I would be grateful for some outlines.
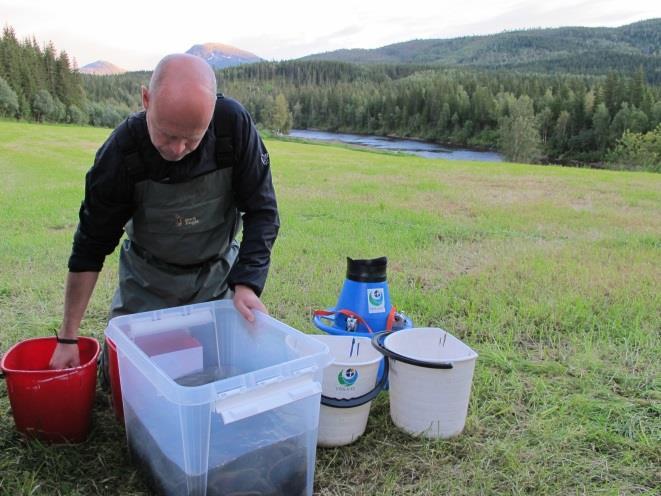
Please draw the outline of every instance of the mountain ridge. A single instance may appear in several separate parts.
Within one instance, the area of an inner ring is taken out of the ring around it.
[[[83,74],[100,75],[107,75],[122,74],[128,72],[128,71],[110,62],[103,60],[97,60],[97,61],[87,64],[79,69],[79,72]]]
[[[263,61],[263,59],[253,53],[230,45],[213,42],[193,45],[186,53],[194,55],[204,59],[215,69],[220,69],[249,63],[253,63]]]
[[[614,28],[594,27],[579,27],[540,28],[510,31],[487,35],[465,36],[453,38],[417,39],[396,43],[373,49],[345,49],[308,55],[297,59],[311,61],[332,61],[371,64],[417,64],[497,68],[538,69],[550,63],[561,63],[571,58],[576,59],[570,65],[580,71],[586,70],[582,65],[592,64],[602,56],[607,57],[615,55],[636,57],[638,65],[644,65],[647,72],[658,72],[661,76],[661,18],[646,20]]]

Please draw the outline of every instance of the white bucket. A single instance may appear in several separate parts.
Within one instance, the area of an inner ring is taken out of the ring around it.
[[[370,338],[362,337],[327,335],[314,335],[314,337],[328,346],[333,362],[324,369],[318,438],[318,446],[325,447],[343,446],[352,443],[364,433],[367,423],[372,399],[379,393],[387,379],[387,368],[384,372],[382,380],[376,385],[379,366],[383,359],[382,355],[370,344]]]
[[[448,438],[456,436],[462,432],[466,419],[474,369],[477,353],[458,339],[440,328],[411,328],[388,334],[379,333],[373,337],[372,344],[383,354],[388,357],[390,362],[389,385],[391,418],[396,425],[408,433],[433,438]]]

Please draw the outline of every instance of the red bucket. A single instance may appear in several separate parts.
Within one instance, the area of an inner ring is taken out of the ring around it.
[[[113,341],[106,337],[105,340],[108,352],[108,371],[110,379],[110,383],[112,403],[116,419],[123,424],[124,422],[123,406],[121,388],[117,352],[116,346]]]
[[[17,430],[29,436],[52,442],[81,442],[85,440],[89,432],[96,385],[97,358],[101,348],[95,339],[87,337],[80,337],[78,343],[81,364],[79,367],[57,370],[49,370],[48,365],[56,345],[56,337],[44,337],[25,340],[13,346],[4,356],[0,362],[0,367],[5,375],[9,399]]]

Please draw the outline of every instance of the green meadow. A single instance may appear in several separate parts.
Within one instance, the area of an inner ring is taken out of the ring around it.
[[[273,316],[305,332],[316,332],[310,322],[312,311],[334,305],[343,281],[347,258],[389,257],[388,276],[392,300],[420,326],[442,327],[479,352],[465,431],[456,439],[433,441],[411,437],[398,430],[389,418],[387,393],[373,403],[366,434],[350,447],[317,450],[315,493],[322,495],[428,495],[555,494],[656,495],[661,491],[661,175],[506,163],[500,164],[434,160],[334,146],[267,139],[282,222],[263,299]],[[84,184],[84,175],[109,130],[0,121],[0,354],[21,339],[52,334],[60,325],[66,267]],[[53,446],[23,439],[15,430],[4,380],[0,380],[0,495],[73,495],[150,494],[143,479],[129,459],[123,427],[115,423],[106,393],[97,390],[91,435],[85,444]],[[108,258],[81,331],[101,341],[110,299],[116,283],[117,253]]]

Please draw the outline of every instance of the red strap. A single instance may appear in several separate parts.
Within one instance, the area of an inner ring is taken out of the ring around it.
[[[342,309],[334,311],[320,310],[315,310],[314,313],[315,316],[330,316],[338,313],[346,316],[347,317],[355,318],[358,322],[364,325],[367,329],[369,333],[374,333],[370,327],[364,319],[359,315],[349,310]]]
[[[393,326],[395,319],[396,311],[396,307],[393,305],[391,308],[387,317],[386,323],[386,327],[385,331],[388,332],[392,331]]]
[[[333,311],[321,310],[315,310],[313,313],[314,316],[328,316],[333,315],[337,312]]]

